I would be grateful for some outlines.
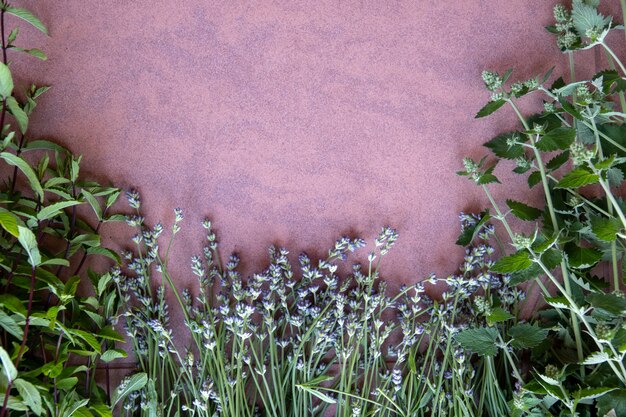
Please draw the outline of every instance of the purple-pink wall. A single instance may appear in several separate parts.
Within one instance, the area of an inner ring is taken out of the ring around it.
[[[241,251],[246,270],[263,267],[267,245],[277,243],[318,255],[343,233],[356,234],[371,240],[383,224],[397,227],[402,237],[385,262],[385,276],[397,282],[413,282],[432,272],[450,274],[462,258],[462,250],[454,245],[458,230],[457,214],[462,210],[479,209],[486,204],[480,192],[465,179],[455,176],[464,155],[482,156],[482,143],[515,124],[512,112],[504,109],[494,118],[475,120],[473,115],[488,99],[480,78],[481,70],[517,68],[513,77],[528,78],[557,65],[555,74],[563,73],[565,60],[543,27],[552,22],[551,11],[554,1],[539,0],[397,1],[259,1],[69,0],[49,2],[25,1],[51,29],[49,39],[32,33],[24,41],[45,50],[50,58],[45,62],[20,58],[13,65],[25,80],[53,85],[33,117],[33,135],[56,138],[84,157],[83,170],[123,187],[140,189],[150,222],[173,219],[172,208],[181,206],[188,215],[174,255],[178,257],[177,280],[191,282],[188,257],[200,249],[202,235],[199,223],[206,215],[213,219],[226,251]],[[591,73],[597,57],[591,52],[579,71]],[[522,179],[515,179],[512,188],[526,193]],[[511,167],[500,167],[498,173],[507,179]],[[109,228],[104,232],[114,238],[119,229]],[[617,12],[618,1],[608,4]],[[530,100],[527,110],[538,102]]]

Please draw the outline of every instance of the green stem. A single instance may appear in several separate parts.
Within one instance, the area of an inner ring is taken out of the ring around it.
[[[600,43],[603,47],[612,57],[615,61],[615,62],[620,68],[622,72],[622,74],[626,75],[626,69],[619,58],[617,56],[608,45],[607,45],[603,42]]]

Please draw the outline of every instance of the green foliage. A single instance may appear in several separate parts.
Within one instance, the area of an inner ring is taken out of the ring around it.
[[[48,88],[31,86],[19,100],[14,94],[12,68],[5,59],[8,51],[22,52],[40,58],[45,57],[41,51],[34,49],[26,50],[14,46],[18,33],[17,27],[7,36],[3,34],[1,47],[5,61],[0,62],[0,123],[4,123],[0,137],[0,160],[7,175],[0,188],[0,326],[2,373],[0,379],[0,417],[24,415],[51,416],[111,417],[112,413],[107,392],[95,383],[95,374],[101,358],[106,362],[126,355],[113,347],[114,343],[124,339],[110,327],[116,317],[119,301],[110,275],[88,271],[93,296],[82,296],[77,293],[84,264],[90,254],[103,255],[116,259],[112,251],[100,246],[99,231],[101,224],[110,221],[109,211],[120,192],[116,189],[85,180],[79,175],[80,160],[64,148],[49,141],[31,139],[29,135],[29,118],[37,103],[38,98]],[[14,15],[42,32],[47,32],[41,21],[27,10],[10,6],[2,1],[0,19],[4,20],[6,14]],[[82,218],[77,210],[81,206],[90,206],[97,211],[97,219]]]
[[[493,219],[501,222],[514,251],[501,244],[500,258],[491,266],[491,271],[511,274],[511,282],[517,284],[533,279],[548,306],[528,323],[516,323],[505,332],[496,327],[497,320],[487,320],[484,326],[463,330],[457,337],[462,345],[482,355],[494,355],[500,353],[496,347],[505,344],[514,349],[514,355],[528,355],[529,367],[534,373],[519,373],[518,381],[524,384],[524,389],[507,398],[514,416],[581,415],[621,415],[625,413],[623,395],[626,384],[626,333],[623,328],[626,317],[626,299],[622,291],[626,248],[626,208],[620,195],[626,157],[624,135],[626,101],[624,97],[626,69],[605,41],[608,31],[625,29],[598,11],[598,1],[573,0],[571,11],[558,4],[554,9],[556,24],[547,29],[557,35],[558,46],[570,55],[571,74],[574,74],[574,51],[596,47],[605,50],[611,68],[583,81],[558,79],[550,86],[545,86],[548,77],[505,85],[506,76],[487,71],[482,75],[492,99],[510,105],[519,119],[523,133],[505,134],[485,143],[498,160],[515,161],[514,173],[527,176],[529,188],[541,185],[544,199],[544,207],[537,208],[526,205],[513,196],[505,200],[509,210],[505,212],[491,194],[490,188],[476,181],[482,171],[474,165],[474,182],[480,184],[492,203]],[[543,95],[545,109],[541,114],[525,117],[518,108],[518,98],[535,91]],[[535,222],[535,233],[529,237],[514,231],[513,223],[509,223],[508,213],[522,220]],[[622,5],[626,14],[626,1]]]

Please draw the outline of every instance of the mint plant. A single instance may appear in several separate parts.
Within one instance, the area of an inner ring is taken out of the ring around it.
[[[554,9],[556,24],[547,29],[557,36],[557,44],[570,58],[570,78],[567,84],[561,77],[548,86],[551,70],[543,76],[519,82],[508,83],[511,73],[483,72],[483,79],[492,99],[476,116],[487,116],[507,105],[518,118],[522,129],[500,135],[485,144],[495,155],[497,162],[464,160],[465,170],[459,173],[468,177],[483,189],[491,202],[493,212],[483,212],[483,218],[496,220],[503,226],[509,245],[501,244],[502,257],[491,267],[491,271],[511,275],[512,282],[520,284],[533,279],[550,309],[541,312],[537,318],[547,339],[532,351],[533,369],[520,376],[524,383],[511,403],[514,415],[587,415],[591,413],[620,415],[624,413],[626,393],[626,332],[625,324],[626,302],[623,292],[626,217],[624,213],[626,207],[620,193],[626,166],[626,132],[624,128],[624,96],[626,69],[606,40],[610,31],[623,31],[624,27],[598,11],[599,1],[574,0],[571,10],[559,4]],[[546,204],[542,207],[534,207],[518,198],[507,199],[504,205],[495,200],[490,189],[500,182],[494,172],[498,161],[515,164],[514,173],[527,176],[529,188],[540,187]],[[576,81],[575,76],[575,52],[599,47],[605,54],[610,67],[587,80]],[[530,94],[543,94],[545,106],[540,114],[524,117],[517,104],[519,100]],[[515,231],[511,217],[534,223],[534,230],[528,235]],[[505,354],[513,344],[502,339],[499,344],[500,352]],[[480,346],[473,345],[471,349],[484,354]],[[608,273],[602,274],[604,263],[609,266]]]
[[[10,58],[13,52],[24,53],[40,59],[46,59],[45,53],[37,49],[25,49],[17,46],[18,27],[6,33],[7,16],[18,18],[46,35],[47,30],[40,20],[26,9],[14,7],[4,0],[0,4],[1,59],[0,64],[0,161],[5,178],[0,187],[0,404],[0,417],[12,415],[108,417],[113,415],[109,401],[110,387],[103,388],[96,384],[96,371],[99,365],[127,355],[124,351],[115,348],[115,342],[125,340],[113,328],[119,302],[110,274],[99,274],[84,268],[87,258],[105,256],[116,262],[120,261],[117,254],[101,245],[99,231],[103,224],[120,218],[109,213],[119,194],[119,190],[83,179],[80,173],[81,159],[63,147],[47,140],[36,140],[29,136],[29,119],[46,87],[31,86],[21,95],[16,95]],[[79,295],[78,288],[85,277],[91,284],[91,294]],[[93,218],[79,215],[93,211]]]

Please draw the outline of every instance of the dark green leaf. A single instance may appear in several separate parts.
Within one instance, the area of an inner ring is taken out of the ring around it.
[[[511,255],[501,258],[491,267],[491,271],[501,273],[511,273],[515,272],[522,271],[531,267],[533,263],[529,256],[527,252],[523,251],[519,251]]]
[[[598,387],[593,388],[587,388],[581,389],[572,393],[573,396],[577,401],[595,399],[601,397],[607,393],[615,390],[617,388]]]
[[[599,416],[604,416],[609,415],[610,410],[614,412],[613,416],[626,416],[626,389],[615,390],[604,395],[598,399],[596,404]]]
[[[602,257],[602,253],[595,249],[581,247],[570,241],[565,247],[565,249],[570,267],[578,269],[586,269],[592,267],[600,261]]]
[[[480,118],[485,117],[493,113],[503,106],[506,103],[505,100],[497,100],[495,101],[491,101],[484,106],[477,114],[474,118]]]
[[[58,380],[57,381],[56,385],[58,389],[62,390],[67,391],[71,389],[76,385],[78,381],[78,377],[69,377]]]
[[[525,323],[519,323],[509,329],[508,334],[511,339],[511,345],[517,349],[532,348],[539,345],[548,335],[548,330],[541,328],[538,326]]]
[[[112,326],[108,326],[101,329],[101,330],[98,334],[98,336],[104,339],[122,342],[125,342],[125,338],[111,327]]]
[[[119,264],[120,262],[121,264],[121,259],[118,253],[110,249],[99,246],[94,246],[87,249],[87,254],[90,255],[101,255],[106,257],[114,261]]]
[[[578,168],[566,174],[559,182],[554,188],[578,188],[587,185],[597,183],[599,179],[598,175],[595,174],[587,170],[582,168]]]
[[[553,171],[559,168],[569,160],[569,158],[570,154],[568,150],[557,155],[553,158],[546,164],[546,167],[549,171]]]
[[[616,316],[623,316],[626,312],[626,299],[613,294],[607,293],[592,293],[587,296],[586,299],[594,308],[601,309]]]
[[[506,203],[511,210],[512,214],[522,220],[529,221],[535,220],[541,216],[542,212],[541,210],[534,207],[529,206],[523,203],[508,199],[510,200],[506,200]]]
[[[539,171],[535,171],[530,174],[528,178],[528,182],[529,188],[533,188],[536,185],[542,181],[541,173]]]
[[[520,137],[520,134],[517,132],[511,132],[509,133],[503,134],[496,137],[483,145],[488,148],[497,156],[501,158],[508,159],[515,159],[520,157],[524,155],[524,149],[521,145],[517,144],[510,147],[508,143],[514,137]]]
[[[465,329],[456,334],[455,339],[462,347],[475,353],[481,356],[495,356],[497,352],[497,348],[496,344],[498,333],[495,328],[478,328],[476,329]]]
[[[536,144],[537,149],[546,152],[568,149],[574,141],[576,137],[576,130],[571,128],[564,127],[560,127],[547,132]]]

